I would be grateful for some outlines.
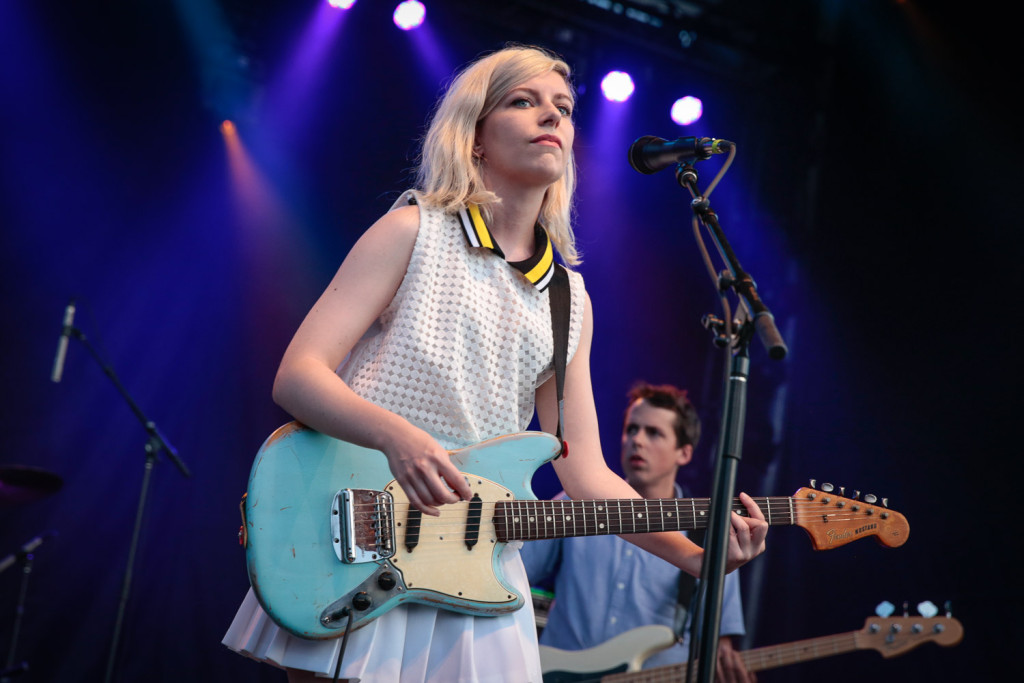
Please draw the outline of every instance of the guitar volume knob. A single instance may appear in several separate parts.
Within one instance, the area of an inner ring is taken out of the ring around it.
[[[388,591],[394,589],[397,583],[393,573],[389,572],[384,572],[377,579],[378,586],[382,589]]]
[[[372,600],[366,592],[360,592],[353,597],[352,604],[355,609],[360,611],[364,611],[372,605]]]

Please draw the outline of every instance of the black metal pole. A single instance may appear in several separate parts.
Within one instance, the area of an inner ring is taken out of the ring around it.
[[[726,382],[719,450],[712,487],[710,517],[702,573],[704,585],[698,656],[698,681],[710,683],[714,678],[720,629],[732,504],[739,462],[741,458],[749,366],[748,344],[744,341],[733,356],[730,374]],[[740,337],[750,333],[742,332]]]
[[[146,458],[143,478],[132,537],[130,544],[117,614],[109,651],[106,671],[104,681],[108,683],[112,682],[116,666],[116,660],[125,613],[131,590],[135,558],[137,553],[148,495],[148,490],[154,463],[156,458],[156,449],[152,440],[146,445]]]

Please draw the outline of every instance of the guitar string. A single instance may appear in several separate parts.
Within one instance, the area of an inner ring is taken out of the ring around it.
[[[480,524],[493,524],[488,520],[498,515],[498,502],[504,506],[501,525],[512,527],[549,527],[573,527],[574,534],[555,533],[557,535],[595,535],[619,533],[659,531],[659,516],[676,513],[678,522],[664,525],[665,531],[680,528],[704,528],[707,524],[698,524],[704,517],[695,513],[709,510],[709,499],[619,500],[603,501],[539,501],[533,500],[488,502],[481,511]],[[866,505],[876,514],[839,508],[816,501],[776,497],[754,499],[764,511],[772,517],[777,525],[805,523],[813,519],[821,519],[823,523],[837,524],[855,521],[871,525],[868,531],[893,522],[880,516],[883,512],[898,515],[887,509]],[[427,524],[432,532],[463,529],[467,522],[468,507],[455,510],[441,508],[441,516],[407,522],[406,529]],[[378,506],[372,503],[354,505],[357,515],[373,515]],[[411,504],[398,502],[391,505],[396,516],[411,509]],[[516,540],[528,540],[530,536],[551,537],[544,534],[516,533]],[[635,518],[629,509],[643,507],[642,516]],[[606,509],[602,511],[594,509],[602,503]],[[448,540],[465,541],[465,536]],[[545,520],[537,519],[542,515],[551,517]],[[651,513],[650,507],[659,508]],[[602,524],[597,515],[606,521]]]
[[[657,510],[650,510],[657,501],[625,499],[623,504],[616,500],[602,501],[564,501],[510,501],[488,502],[481,510],[481,520],[483,510],[497,511],[500,503],[503,514],[519,518],[526,516],[556,513],[590,521],[596,516],[604,517],[631,514],[629,508],[656,521],[659,517],[677,515],[680,520],[706,519],[702,513],[710,511],[710,505],[691,506],[683,504],[677,505],[657,505]],[[782,525],[784,520],[790,517],[799,521],[816,518],[827,517],[829,521],[872,520],[882,523],[890,523],[889,519],[881,517],[886,514],[895,517],[899,514],[885,508],[871,508],[870,514],[865,510],[851,510],[833,507],[824,507],[819,503],[796,501],[792,504],[770,501],[764,512],[772,516],[777,525]],[[440,518],[457,516],[461,523],[467,516],[468,508],[461,507],[457,510],[441,508]],[[358,504],[354,506],[358,514],[372,514],[379,508],[374,504]],[[411,510],[412,504],[399,502],[390,506],[396,512]],[[746,509],[734,505],[733,510],[746,516]],[[427,520],[439,518],[428,516]]]
[[[606,507],[623,506],[648,508],[655,506],[662,510],[675,508],[682,512],[693,510],[704,512],[710,510],[710,499],[604,499],[580,501],[564,500],[552,501],[532,500],[486,501],[482,504],[489,507],[495,507],[500,504],[507,507],[519,506],[529,509],[554,509],[563,510],[567,508],[582,507],[581,514],[594,514],[595,509],[602,505]],[[789,513],[790,508],[802,508],[797,511],[817,516],[819,512],[824,511],[833,516],[845,513],[849,518],[862,517],[869,519],[877,512],[881,514],[899,515],[895,511],[870,504],[861,504],[861,509],[846,506],[840,507],[832,503],[784,498],[753,498],[763,512],[777,514],[781,511]],[[379,508],[377,503],[359,503],[352,506],[362,511]],[[745,515],[747,509],[734,499],[732,510]],[[412,508],[411,503],[399,502],[390,504],[393,509]],[[442,506],[441,511],[442,515],[453,513],[448,506]],[[461,506],[456,514],[465,514]],[[469,505],[465,502],[453,505]],[[602,510],[596,510],[603,514],[608,514]],[[853,505],[857,505],[856,501],[852,501]]]
[[[667,511],[693,514],[693,510],[703,513],[710,510],[709,499],[606,499],[608,500],[564,501],[514,500],[506,501],[488,501],[483,504],[489,508],[501,505],[511,508],[521,507],[527,510],[565,510],[580,507],[579,514],[610,514],[599,507],[630,507],[657,508],[656,512]],[[754,498],[763,512],[777,515],[784,513],[788,516],[791,507],[801,515],[819,516],[819,512],[825,512],[831,516],[840,516],[844,514],[849,518],[862,517],[869,520],[877,513],[895,515],[899,514],[889,509],[867,504],[857,508],[797,499],[763,499]],[[378,503],[360,503],[352,506],[361,512],[378,509]],[[469,504],[463,503],[458,512],[453,512],[449,506],[442,506],[441,511],[442,516],[449,514],[464,514]],[[734,500],[732,510],[746,516],[746,508]],[[391,503],[392,509],[412,508],[411,502]]]

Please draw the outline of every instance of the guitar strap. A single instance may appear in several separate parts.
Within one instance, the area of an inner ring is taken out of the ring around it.
[[[697,578],[687,572],[680,570],[677,589],[677,607],[674,628],[677,638],[682,639],[687,625],[687,618],[692,601],[697,591]],[[703,546],[706,530],[702,528],[688,532],[688,538],[699,546]]]
[[[557,264],[555,268],[548,288],[552,321],[553,347],[553,362],[556,382],[558,421],[556,436],[562,444],[562,457],[568,455],[568,446],[562,438],[564,414],[564,378],[567,361],[571,296],[568,273],[564,266]]]

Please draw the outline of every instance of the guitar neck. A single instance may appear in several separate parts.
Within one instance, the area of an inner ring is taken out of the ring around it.
[[[814,638],[758,648],[739,652],[748,671],[753,672],[775,668],[850,652],[859,649],[855,639],[858,631]],[[614,674],[601,678],[602,683],[664,683],[683,681],[687,673],[687,663],[680,663],[637,672]]]
[[[857,631],[818,637],[782,644],[757,648],[740,652],[748,671],[760,671],[851,652],[859,649],[856,641]]]
[[[709,522],[711,502],[709,498],[671,499],[640,499],[611,500],[552,500],[544,501],[526,500],[504,501],[495,504],[495,527],[499,541],[522,540],[538,540],[580,536],[643,533],[705,529]],[[796,524],[794,498],[782,496],[754,498],[769,524],[775,526]],[[744,516],[748,513],[738,498],[733,498],[732,510]]]

